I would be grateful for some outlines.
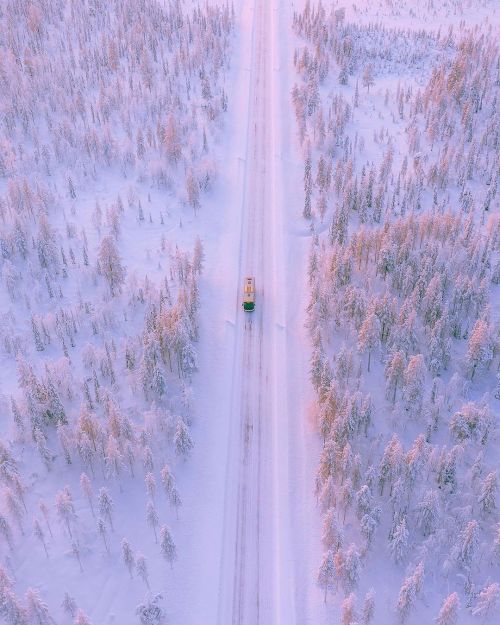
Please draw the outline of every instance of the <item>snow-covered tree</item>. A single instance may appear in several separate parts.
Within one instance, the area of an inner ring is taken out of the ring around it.
[[[487,619],[491,619],[491,623],[495,622],[495,617],[498,615],[500,602],[500,584],[495,581],[484,588],[479,594],[476,606],[472,609],[472,615],[482,617],[484,623]]]
[[[48,557],[48,553],[46,544],[45,537],[43,530],[38,519],[34,520],[33,532],[35,537],[40,541],[44,548],[47,557]]]
[[[1,592],[0,615],[4,617],[6,625],[29,625],[29,618],[26,609],[20,604],[19,600],[10,587],[4,587]]]
[[[460,601],[457,593],[453,592],[444,599],[442,606],[436,619],[437,625],[456,625],[458,618],[458,613],[460,606]]]
[[[104,487],[101,487],[98,494],[98,507],[100,515],[104,518],[107,518],[109,522],[112,529],[113,529],[113,502],[110,494],[108,489]]]
[[[154,500],[156,492],[156,481],[153,473],[150,472],[146,474],[145,479],[146,488],[148,496],[153,500]]]
[[[413,418],[421,413],[424,391],[425,369],[424,361],[422,353],[411,357],[404,374],[403,395],[406,409]]]
[[[162,598],[162,594],[158,594],[153,597],[147,596],[143,603],[142,603],[137,606],[136,612],[139,616],[141,625],[159,625],[163,622],[164,612],[160,605]]]
[[[406,518],[403,517],[393,533],[390,542],[390,549],[394,562],[397,564],[401,563],[405,557],[408,550],[409,533],[407,529]]]
[[[147,563],[146,559],[143,554],[138,553],[136,561],[136,569],[139,576],[143,580],[149,590],[149,577]]]
[[[324,516],[323,521],[323,527],[322,540],[327,550],[331,550],[335,553],[343,544],[343,533],[341,528],[339,527],[336,516],[336,511],[335,507],[331,507]]]
[[[327,597],[327,593],[329,589],[333,588],[333,582],[335,574],[334,555],[333,551],[329,549],[329,550],[325,552],[318,574],[318,583],[324,590],[324,601],[326,604]]]
[[[174,487],[174,478],[170,469],[169,465],[165,464],[161,470],[160,474],[163,487],[166,495],[169,497],[171,492]]]
[[[91,508],[92,515],[94,516],[93,499],[93,491],[91,482],[86,473],[82,471],[80,478],[80,485],[82,492],[87,499]]]
[[[92,625],[89,619],[84,612],[80,609],[79,608],[75,616],[74,625]]]
[[[106,524],[103,518],[100,516],[97,520],[97,525],[96,525],[98,533],[99,534],[107,552],[109,553],[109,549],[107,539],[107,531]]]
[[[413,576],[409,576],[404,580],[400,590],[396,606],[398,616],[401,622],[405,622],[408,617],[416,599],[416,591]]]
[[[71,526],[76,520],[77,516],[75,510],[71,493],[67,485],[63,490],[57,493],[55,503],[57,513],[61,521],[65,524],[69,534],[72,538]]]
[[[403,351],[396,351],[390,356],[385,370],[386,382],[386,396],[388,399],[390,396],[394,404],[398,387],[403,379],[403,377],[405,370],[405,359]]]
[[[371,311],[366,317],[360,328],[358,335],[358,350],[362,353],[368,352],[368,362],[367,367],[369,373],[370,370],[371,354],[374,349],[376,349],[380,342],[380,323],[374,311]]]
[[[417,507],[417,516],[418,524],[424,535],[427,536],[433,533],[436,529],[439,517],[439,498],[435,490],[428,490]]]
[[[132,550],[129,543],[126,539],[122,539],[121,544],[121,548],[122,556],[124,563],[128,570],[131,578],[133,577],[132,573],[135,566],[135,558]]]
[[[75,599],[66,592],[65,592],[62,604],[63,611],[74,619],[76,615],[77,611],[77,605]]]
[[[350,625],[356,621],[356,606],[355,608],[356,601],[356,597],[354,593],[350,593],[344,600],[341,607],[341,625]]]
[[[146,516],[147,520],[149,526],[153,528],[155,537],[155,542],[157,542],[157,532],[156,528],[157,528],[159,522],[159,518],[155,507],[153,501],[149,500],[147,504],[146,512]]]
[[[32,622],[38,625],[53,625],[54,621],[49,612],[48,606],[43,602],[37,590],[29,587],[26,593],[26,602],[28,615]]]
[[[498,488],[496,470],[488,474],[483,483],[481,489],[478,499],[478,503],[479,503],[483,512],[489,513],[496,509],[496,492]]]
[[[120,291],[122,285],[125,279],[125,270],[123,266],[117,249],[114,241],[111,236],[106,236],[102,239],[99,251],[99,259],[101,271],[109,286],[111,295],[113,296]]]
[[[343,572],[343,584],[346,592],[355,589],[358,583],[360,574],[360,556],[354,543],[352,543],[346,551]]]
[[[488,405],[483,405],[472,402],[468,402],[461,407],[458,411],[454,413],[450,421],[450,429],[452,433],[459,442],[467,439],[478,440],[483,444],[486,444],[493,424],[492,416]]]
[[[177,551],[169,529],[166,525],[163,525],[160,530],[160,546],[161,552],[165,559],[170,563],[171,567],[173,566],[173,562],[177,559]]]
[[[369,625],[372,621],[374,617],[375,611],[375,593],[373,589],[371,589],[366,593],[365,597],[362,610],[362,621],[363,625]]]
[[[179,456],[188,457],[193,447],[193,443],[190,437],[188,427],[183,419],[178,418],[174,436],[174,443],[176,452]]]
[[[457,544],[456,553],[457,561],[464,567],[470,568],[479,543],[479,529],[477,521],[471,520],[466,526],[460,536]]]
[[[478,368],[488,368],[493,358],[493,342],[491,336],[491,331],[487,322],[482,319],[478,319],[469,338],[465,360],[467,368],[472,380]]]

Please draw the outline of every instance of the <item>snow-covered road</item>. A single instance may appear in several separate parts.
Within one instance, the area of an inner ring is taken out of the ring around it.
[[[303,470],[306,443],[302,426],[304,398],[288,387],[289,374],[288,357],[296,358],[304,349],[296,343],[304,333],[287,326],[301,323],[301,315],[287,316],[288,302],[299,304],[296,292],[299,277],[285,263],[286,243],[284,189],[291,181],[286,179],[282,156],[285,124],[282,119],[289,116],[287,73],[282,59],[290,50],[285,50],[287,39],[278,34],[281,23],[289,18],[279,1],[255,0],[248,8],[252,18],[251,50],[249,96],[240,242],[239,271],[236,298],[236,330],[231,391],[231,421],[228,445],[223,539],[219,591],[218,625],[292,624],[306,621],[297,619],[297,613],[305,614],[307,583],[299,588],[295,578],[308,579],[308,566],[296,556],[303,551],[306,528],[297,509],[291,509],[293,503],[307,506],[308,502],[292,496],[292,492],[310,492],[309,473]],[[244,276],[255,275],[257,294],[256,311],[247,314],[240,308]],[[294,398],[293,414],[289,412],[288,400]],[[290,481],[291,471],[295,479]]]

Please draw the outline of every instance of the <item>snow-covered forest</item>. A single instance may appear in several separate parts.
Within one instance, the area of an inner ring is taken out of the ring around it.
[[[317,395],[317,429],[323,445],[317,468],[316,495],[323,516],[322,539],[324,554],[316,575],[331,613],[344,624],[381,622],[493,623],[499,601],[500,529],[498,509],[498,350],[499,220],[498,216],[500,59],[497,28],[468,26],[466,20],[440,29],[411,28],[396,19],[406,12],[393,6],[389,27],[372,6],[365,8],[374,21],[356,21],[354,12],[310,1],[293,19],[298,39],[294,57],[297,78],[292,97],[304,162],[303,214],[313,233],[308,269],[310,292],[308,323],[312,348],[310,376]],[[441,17],[450,8],[443,3]]]
[[[500,9],[496,0],[135,0],[1,0],[0,5],[0,625],[476,625],[500,623],[499,350]],[[255,285],[253,313],[242,310],[243,284]]]
[[[182,494],[175,481],[187,461],[197,463],[189,428],[198,415],[192,413],[192,379],[197,369],[199,284],[204,262],[203,235],[195,219],[217,178],[218,164],[212,149],[222,131],[229,98],[224,88],[235,20],[229,4],[186,6],[178,0],[161,3],[124,1],[6,0],[0,9],[0,313],[0,398],[2,410],[0,452],[1,507],[0,621],[9,625],[25,623],[88,623],[90,610],[100,624],[112,622],[115,603],[122,622],[157,623],[170,608],[164,598],[165,580],[175,575],[176,529],[183,517]],[[105,589],[97,609],[93,599]]]

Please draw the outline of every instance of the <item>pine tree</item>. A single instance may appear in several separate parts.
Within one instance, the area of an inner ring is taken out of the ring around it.
[[[197,275],[201,275],[204,261],[205,257],[204,253],[203,246],[201,239],[197,235],[195,243],[193,254],[193,270]]]
[[[55,503],[58,515],[61,521],[65,523],[67,529],[70,537],[72,537],[71,526],[76,520],[77,516],[74,507],[72,496],[68,486],[67,486],[62,491],[57,492]]]
[[[419,354],[411,357],[404,374],[403,397],[405,401],[406,410],[414,417],[420,414],[422,406],[424,390],[425,370],[423,356]]]
[[[13,517],[17,522],[22,534],[24,535],[22,520],[24,515],[24,511],[20,501],[11,489],[8,486],[4,491],[5,502],[12,519]]]
[[[133,577],[132,573],[135,566],[135,558],[132,550],[129,543],[126,539],[122,539],[121,546],[122,556],[124,563],[128,570],[131,578]]]
[[[390,543],[390,549],[394,562],[397,564],[401,563],[405,556],[408,550],[408,541],[409,535],[406,524],[406,518],[403,517],[393,533]]]
[[[400,590],[396,607],[399,618],[402,623],[406,621],[413,606],[416,598],[416,593],[413,576],[409,576],[404,580]]]
[[[151,500],[147,502],[146,515],[148,525],[153,528],[155,537],[155,542],[157,542],[157,533],[156,529],[159,522],[159,518],[153,502]]]
[[[167,156],[172,163],[177,163],[181,156],[182,152],[180,132],[179,131],[177,122],[174,114],[170,114],[167,119],[163,137],[163,140]]]
[[[77,605],[75,599],[66,592],[65,592],[62,604],[63,611],[74,619],[76,615],[77,609]]]
[[[107,530],[105,522],[101,516],[97,520],[97,530],[102,540],[106,550],[109,554],[109,549],[107,539]]]
[[[0,533],[3,537],[11,549],[13,545],[12,534],[12,530],[8,520],[5,516],[0,514]]]
[[[77,560],[79,564],[80,570],[80,572],[83,572],[83,568],[81,560],[81,552],[79,544],[77,541],[72,541],[71,546],[71,550],[73,555]]]
[[[326,549],[330,550],[334,553],[343,546],[343,534],[342,530],[339,526],[336,517],[336,509],[332,506],[325,515],[323,519],[323,527],[322,540]]]
[[[199,185],[192,169],[193,168],[189,168],[186,177],[186,190],[188,202],[189,204],[194,210],[196,213],[196,209],[200,207],[199,192]]]
[[[433,490],[430,490],[426,492],[424,497],[417,507],[417,519],[418,525],[423,532],[424,536],[428,536],[434,532],[437,527],[439,518],[439,501],[437,492]]]
[[[403,351],[396,351],[390,356],[385,370],[386,384],[386,396],[387,398],[391,397],[393,405],[395,402],[397,389],[403,378],[405,367],[405,359]]]
[[[149,585],[149,578],[147,566],[147,562],[144,556],[139,553],[136,560],[136,566],[137,572],[139,576],[144,582],[149,590],[150,586]]]
[[[486,619],[491,617],[494,619],[495,615],[498,615],[498,609],[500,601],[500,583],[493,582],[487,586],[481,591],[476,605],[472,611],[472,615],[483,617],[483,622],[486,622]],[[491,620],[492,624],[495,620]]]
[[[150,447],[146,446],[144,450],[143,466],[146,472],[149,473],[153,471],[154,470],[154,466],[153,455]]]
[[[10,587],[7,587],[3,589],[2,588],[1,597],[0,615],[5,617],[5,621],[6,625],[28,625],[29,623],[27,611],[23,608],[18,599]]]
[[[370,589],[366,594],[364,601],[362,612],[362,621],[363,625],[369,625],[374,618],[375,608],[375,593],[373,589]]]
[[[158,594],[154,597],[148,596],[144,603],[139,604],[135,612],[139,615],[141,625],[159,625],[164,622],[164,612],[159,603],[162,598],[162,594]]]
[[[52,625],[54,622],[49,612],[48,607],[42,600],[37,590],[29,588],[26,593],[26,599],[28,615],[31,620],[38,625]]]
[[[107,518],[109,522],[112,529],[113,529],[113,521],[112,517],[113,511],[113,502],[111,497],[107,488],[101,487],[98,494],[98,504],[99,512],[102,517]]]
[[[86,473],[82,472],[80,478],[80,485],[82,492],[87,499],[91,508],[92,515],[95,516],[93,504],[93,491],[91,482]]]
[[[493,342],[491,338],[491,331],[487,322],[482,319],[478,319],[471,334],[468,342],[467,351],[465,359],[466,365],[470,373],[472,381],[478,368],[488,368],[493,358]]]
[[[185,458],[189,456],[191,451],[193,447],[193,443],[189,435],[188,427],[183,419],[179,418],[177,422],[176,428],[174,436],[174,442],[176,454]]]
[[[488,474],[483,483],[478,500],[482,510],[485,513],[489,513],[496,509],[496,492],[498,487],[497,482],[497,475],[496,470]]]
[[[363,84],[367,89],[368,93],[370,88],[370,87],[374,85],[373,69],[373,65],[370,63],[365,66],[363,73]]]
[[[456,554],[457,560],[463,567],[470,568],[478,546],[479,540],[478,534],[479,530],[477,521],[471,520],[467,525],[461,534],[457,546]]]
[[[356,598],[355,593],[350,593],[350,595],[344,599],[341,608],[341,625],[351,625],[356,622],[357,617],[355,608]]]
[[[170,503],[174,508],[176,512],[176,518],[178,518],[178,510],[181,505],[182,505],[182,501],[177,489],[177,488],[173,487],[170,493],[169,498]]]
[[[322,563],[319,570],[318,577],[318,583],[324,590],[324,601],[326,604],[328,590],[333,587],[333,581],[335,573],[334,560],[334,555],[332,550],[328,550],[324,555]]]
[[[169,528],[165,525],[163,525],[160,531],[160,544],[161,552],[165,559],[170,563],[171,567],[173,566],[173,562],[177,559],[177,552],[176,547],[173,541]]]
[[[368,351],[368,373],[370,370],[371,353],[380,344],[380,323],[373,310],[365,318],[358,334],[358,350],[362,353]]]
[[[120,291],[125,279],[125,270],[123,266],[117,249],[113,239],[111,236],[106,236],[102,239],[99,251],[99,260],[102,273],[109,285],[111,295],[113,296]]]
[[[166,495],[169,497],[171,492],[174,487],[174,478],[171,472],[169,465],[165,464],[161,470],[160,474],[163,487]]]
[[[33,531],[34,535],[42,544],[44,548],[47,558],[49,557],[45,540],[45,536],[42,528],[38,519],[35,519],[34,524]]]
[[[92,625],[90,621],[83,611],[80,609],[78,609],[74,622],[74,625]]]
[[[356,502],[356,514],[358,519],[360,519],[371,510],[372,506],[372,496],[369,488],[366,484],[361,487],[355,496]]]
[[[436,621],[438,625],[457,625],[458,613],[460,607],[460,603],[458,595],[455,591],[447,597],[443,602],[442,606],[438,615]]]

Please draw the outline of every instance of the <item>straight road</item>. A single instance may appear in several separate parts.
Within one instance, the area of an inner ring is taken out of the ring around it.
[[[279,140],[276,129],[278,79],[276,61],[276,8],[273,0],[255,0],[253,4],[249,102],[240,243],[239,277],[236,298],[236,336],[231,394],[231,428],[228,451],[223,543],[219,597],[218,625],[294,624],[291,571],[283,572],[283,554],[289,554],[287,498],[283,496],[281,462],[285,467],[289,459],[283,458],[278,435],[279,424],[286,418],[285,346],[284,309],[285,305],[283,271],[284,260],[282,210],[277,201],[277,147]],[[255,276],[257,294],[256,311],[246,314],[241,307],[242,289],[245,276]]]
[[[288,0],[243,0],[242,15],[253,17],[243,20],[242,28],[251,28],[250,68],[246,75],[249,98],[243,171],[241,230],[239,234],[239,272],[235,295],[235,336],[232,372],[222,548],[219,583],[217,625],[304,625],[321,623],[314,606],[318,603],[313,584],[319,532],[313,492],[313,471],[311,461],[316,452],[314,428],[307,422],[307,340],[304,322],[306,283],[304,270],[308,244],[304,237],[297,238],[287,226],[298,216],[296,190],[301,188],[301,168],[293,154],[293,123],[290,118],[291,32],[291,8]],[[257,290],[256,311],[245,314],[241,306],[243,284],[245,276],[255,276]]]

